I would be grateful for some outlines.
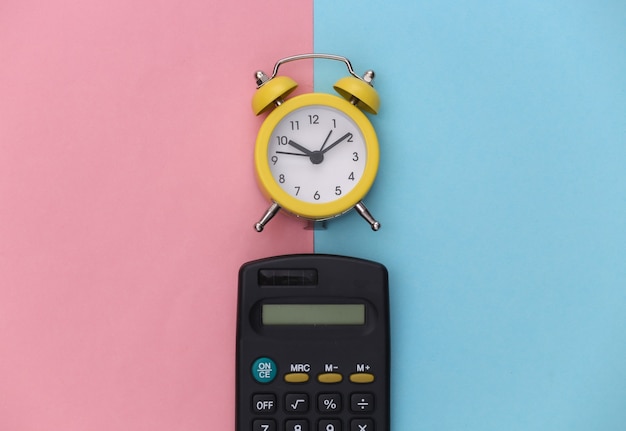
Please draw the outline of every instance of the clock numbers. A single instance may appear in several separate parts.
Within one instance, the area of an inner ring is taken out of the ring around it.
[[[272,132],[272,139],[268,148],[267,160],[275,182],[289,195],[303,202],[323,204],[344,198],[350,194],[359,182],[365,169],[367,152],[364,137],[356,123],[346,114],[333,108],[321,105],[316,105],[297,109],[280,120]]]

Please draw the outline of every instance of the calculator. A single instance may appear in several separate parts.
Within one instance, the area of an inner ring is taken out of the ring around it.
[[[246,263],[240,268],[239,277],[236,358],[236,431],[389,431],[389,366],[390,362],[388,276],[386,268],[379,263],[345,256],[314,254],[301,254],[273,257]]]

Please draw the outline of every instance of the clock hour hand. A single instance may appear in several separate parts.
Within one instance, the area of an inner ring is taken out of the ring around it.
[[[323,149],[322,153],[325,153],[339,144],[345,140],[353,137],[353,134],[349,132],[348,132],[340,138],[330,145],[324,149]]]
[[[288,144],[289,145],[303,152],[305,155],[310,156],[314,153],[313,152],[304,147],[297,143],[289,139]]]
[[[303,152],[302,156],[303,155],[308,156],[311,162],[316,165],[321,163],[324,159],[322,151],[311,151],[304,147],[289,139],[288,144],[289,145]],[[294,155],[297,153],[283,153],[286,154],[290,154]],[[279,153],[281,152],[276,151]]]

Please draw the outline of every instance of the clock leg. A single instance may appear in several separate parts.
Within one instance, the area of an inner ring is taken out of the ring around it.
[[[255,230],[258,232],[262,232],[265,226],[277,213],[280,209],[280,206],[275,202],[274,201],[270,207],[267,210],[263,216],[260,221],[255,224]]]
[[[370,224],[372,230],[377,231],[379,230],[381,226],[379,222],[375,220],[362,201],[360,201],[354,207],[359,214]]]

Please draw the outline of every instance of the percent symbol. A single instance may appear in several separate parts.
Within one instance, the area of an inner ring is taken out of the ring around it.
[[[323,402],[323,403],[327,410],[334,410],[337,408],[337,404],[335,403],[334,399],[325,399]]]

